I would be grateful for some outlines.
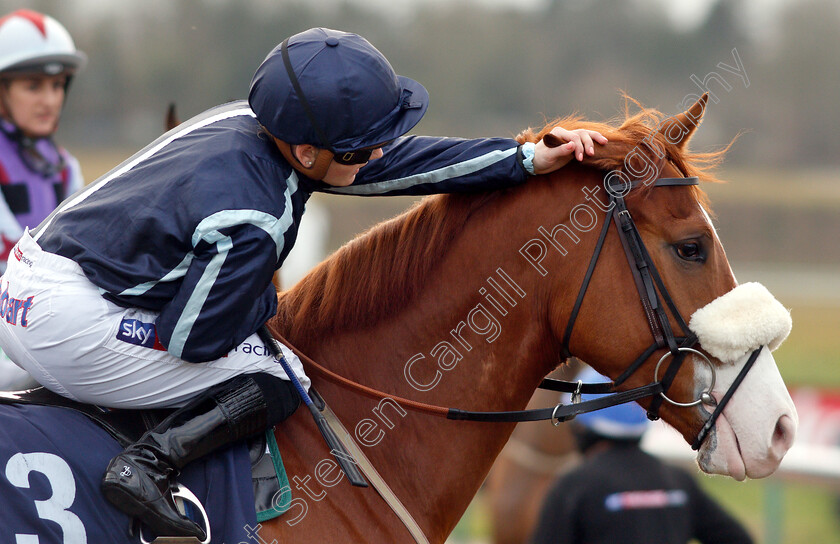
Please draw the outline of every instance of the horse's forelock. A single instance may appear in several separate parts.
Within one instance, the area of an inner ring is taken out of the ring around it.
[[[670,142],[656,129],[668,118],[655,108],[645,107],[636,100],[625,94],[624,116],[605,122],[588,121],[576,114],[552,120],[540,129],[528,128],[515,137],[519,143],[532,142],[536,143],[555,127],[560,126],[568,130],[584,129],[598,131],[609,140],[609,145],[596,149],[596,157],[586,159],[586,162],[605,172],[617,170],[626,172],[625,159],[629,153],[635,149],[647,156],[654,163],[658,162],[658,158],[647,142],[651,142],[666,153],[667,158],[685,178],[695,176],[705,182],[721,182],[713,171],[719,166],[735,139],[723,148],[715,151],[699,153],[690,151],[688,146],[680,146]],[[653,185],[647,185],[634,192],[629,198],[644,197]],[[708,210],[708,200],[702,190],[695,188],[695,196]]]

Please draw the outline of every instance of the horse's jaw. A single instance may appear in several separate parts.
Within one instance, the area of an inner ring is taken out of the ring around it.
[[[752,367],[698,452],[697,461],[702,470],[710,474],[728,475],[739,481],[749,478],[762,478],[773,474],[793,443],[798,423],[798,416],[792,400],[783,382],[771,353],[765,347]],[[749,356],[748,354],[739,362],[717,368],[717,384],[712,394],[718,402],[728,389]]]

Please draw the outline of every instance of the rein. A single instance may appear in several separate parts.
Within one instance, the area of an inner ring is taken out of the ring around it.
[[[663,400],[677,406],[693,406],[702,403],[717,406],[704,425],[692,446],[695,451],[699,448],[762,349],[756,349],[720,402],[716,403],[711,394],[715,375],[714,367],[706,356],[693,348],[698,341],[678,311],[652,260],[624,201],[624,195],[611,194],[606,217],[563,336],[562,349],[565,357],[573,356],[568,348],[574,325],[598,260],[610,225],[615,224],[631,270],[654,341],[643,353],[638,356],[614,382],[595,383],[571,382],[547,378],[542,381],[539,388],[572,394],[571,403],[546,408],[514,411],[484,412],[469,411],[428,404],[392,395],[350,380],[324,367],[293,346],[282,336],[274,335],[281,341],[316,373],[326,380],[373,399],[391,399],[406,409],[452,420],[513,423],[527,421],[554,420],[555,424],[573,419],[577,415],[653,396],[648,412],[648,418],[655,420]],[[712,371],[712,385],[695,400],[688,403],[680,403],[668,398],[667,393],[688,353],[699,355]],[[669,350],[658,362],[653,383],[619,392],[614,389],[625,381],[655,352],[663,347]],[[657,178],[653,187],[698,185],[698,177],[682,178]],[[685,335],[680,337],[675,337],[659,293]],[[660,380],[657,373],[664,360],[669,356],[673,358]],[[601,394],[605,396],[581,402],[581,394]],[[642,183],[638,180],[630,183],[626,193]]]

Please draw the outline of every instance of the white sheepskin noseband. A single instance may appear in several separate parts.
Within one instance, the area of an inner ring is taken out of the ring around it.
[[[771,351],[776,349],[786,338],[791,331],[792,323],[789,312],[761,283],[749,282],[738,286],[696,311],[692,316],[689,323],[690,330],[696,334],[703,349],[724,363],[733,363],[760,346],[767,345]]]

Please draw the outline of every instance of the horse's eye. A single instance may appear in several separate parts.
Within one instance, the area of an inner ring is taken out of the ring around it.
[[[697,242],[682,242],[675,245],[675,248],[678,256],[682,259],[688,261],[694,261],[705,262],[705,255],[702,246]]]

